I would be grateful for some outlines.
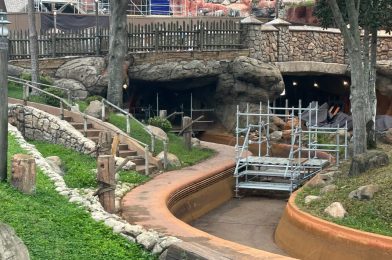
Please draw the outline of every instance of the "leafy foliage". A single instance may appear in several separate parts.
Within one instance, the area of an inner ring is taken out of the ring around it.
[[[172,129],[172,126],[170,122],[166,119],[162,118],[158,116],[147,119],[149,120],[148,121],[148,124],[153,126],[161,128],[161,129],[167,133],[168,132]]]
[[[52,96],[48,95],[44,93],[39,94],[43,97],[43,100],[45,104],[57,107],[61,106],[60,105],[60,100]],[[61,89],[49,87],[44,90],[56,96],[61,98],[65,98],[66,96],[65,92]]]
[[[40,75],[39,79],[39,83],[45,84],[47,85],[51,85],[53,84],[53,80],[48,76],[44,76]],[[21,74],[20,78],[24,80],[30,81],[32,80],[32,76],[31,73],[27,73],[25,72]],[[42,90],[43,89],[47,88],[45,86],[41,86]]]

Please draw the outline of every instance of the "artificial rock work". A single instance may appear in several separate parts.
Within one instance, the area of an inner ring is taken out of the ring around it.
[[[13,260],[28,260],[30,259],[28,250],[21,239],[16,235],[14,230],[6,224],[0,223],[0,259]]]
[[[190,89],[207,88],[210,95],[206,94],[202,102],[208,107],[214,107],[217,116],[227,129],[233,129],[235,122],[236,105],[240,105],[243,109],[249,102],[252,109],[258,109],[260,101],[274,100],[284,89],[284,85],[282,77],[277,67],[271,64],[267,64],[252,58],[241,56],[231,60],[215,60],[207,61],[203,60],[183,61],[163,63],[146,64],[130,67],[128,76],[132,79],[131,86],[136,88],[141,87],[145,88],[154,84],[161,86],[163,90],[172,91],[186,91]]]

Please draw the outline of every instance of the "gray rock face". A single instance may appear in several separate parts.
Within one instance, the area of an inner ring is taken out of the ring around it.
[[[91,102],[90,102],[89,106],[86,108],[85,113],[86,114],[94,117],[100,119],[102,115],[102,104],[99,100],[95,100]]]
[[[273,65],[264,63],[252,58],[242,56],[238,57],[233,60],[215,60],[211,61],[199,60],[172,62],[168,62],[164,64],[146,64],[130,67],[129,71],[129,76],[132,80],[133,84],[137,84],[146,88],[153,83],[163,87],[169,90],[181,90],[194,89],[204,87],[209,88],[205,93],[205,98],[201,102],[207,107],[214,107],[216,114],[225,127],[229,129],[233,129],[236,119],[235,113],[237,104],[243,107],[250,102],[251,109],[258,110],[260,101],[272,100],[280,95],[284,88],[282,76],[278,68]]]
[[[355,190],[351,192],[350,193],[348,197],[351,199],[355,199],[354,198],[361,200],[368,200],[373,198],[374,194],[375,193],[379,191],[379,187],[380,186],[371,184],[371,185],[362,186]]]
[[[320,190],[320,193],[323,194],[330,193],[336,190],[337,186],[333,184],[328,184],[330,185],[327,185]]]
[[[65,88],[71,90],[71,93],[75,99],[79,99],[83,100],[84,99],[88,96],[88,92],[85,87],[82,83],[76,80],[71,79],[67,79],[63,78],[64,79],[57,79],[54,81],[54,85],[60,87]]]
[[[161,140],[168,140],[168,137],[166,133],[160,128],[155,126],[149,125],[148,124],[147,128],[152,134]]]
[[[23,72],[30,72],[30,70],[25,69],[21,67],[9,64],[8,65],[8,75],[10,76],[17,77],[19,78]]]
[[[66,63],[59,67],[55,75],[57,78],[61,78],[72,79],[78,81],[83,84],[88,92],[92,95],[102,95],[106,93],[108,81],[105,71],[105,63],[104,58],[100,57],[88,57],[84,58],[80,58],[66,62]]]
[[[334,218],[338,218],[340,219],[344,218],[347,214],[347,213],[343,206],[340,202],[334,202],[324,210],[325,213]]]
[[[30,259],[28,250],[27,249],[22,240],[18,237],[16,235],[13,229],[10,227],[2,223],[0,223],[0,259],[15,260],[26,260]]]
[[[371,150],[366,153],[357,155],[355,155],[352,159],[349,175],[352,176],[358,175],[368,170],[381,167],[389,164],[389,159],[388,155],[384,152],[380,151]]]
[[[378,133],[378,139],[384,143],[388,144],[392,144],[392,128],[384,132],[380,133]]]

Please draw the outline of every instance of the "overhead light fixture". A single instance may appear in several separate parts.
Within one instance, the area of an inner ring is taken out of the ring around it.
[[[316,88],[319,88],[319,86],[317,82],[314,82],[313,86]]]
[[[285,88],[282,93],[281,92],[280,96],[285,96],[286,95],[285,90]]]
[[[349,82],[345,80],[343,80],[343,85],[345,86],[349,86]]]
[[[127,89],[128,87],[127,83],[126,85],[125,83],[123,86],[124,89]]]
[[[292,84],[293,86],[297,86],[298,85],[297,81],[293,81]]]

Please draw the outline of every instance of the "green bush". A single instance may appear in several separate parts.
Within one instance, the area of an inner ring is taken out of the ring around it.
[[[45,104],[58,107],[60,106],[60,100],[49,95],[42,93],[42,96],[44,100]],[[64,98],[66,95],[64,91],[60,89],[56,88],[48,87],[50,88],[45,89],[45,91],[57,96],[61,98]]]
[[[166,119],[161,118],[157,116],[155,117],[149,118],[148,123],[150,125],[158,127],[162,129],[163,131],[168,132],[172,129],[172,126],[170,122]]]
[[[88,104],[93,101],[97,100],[102,101],[103,97],[98,95],[95,95],[87,97],[84,101]]]
[[[53,83],[53,80],[48,76],[42,76],[42,74],[39,78],[39,82],[43,84],[50,85],[54,84]],[[27,73],[25,72],[21,74],[20,78],[24,80],[31,81],[32,79],[31,73]],[[47,88],[44,86],[39,87],[42,89],[43,89]]]

